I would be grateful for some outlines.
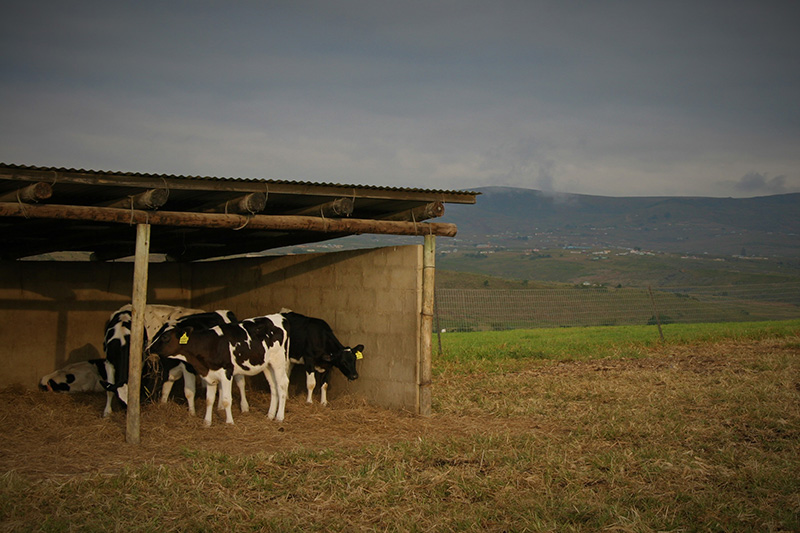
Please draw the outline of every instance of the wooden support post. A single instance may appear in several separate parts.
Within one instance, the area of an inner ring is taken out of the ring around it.
[[[144,321],[144,311],[146,303],[148,280],[148,268],[150,237],[150,224],[138,224],[134,265],[133,293],[132,298],[132,315],[129,365],[126,439],[128,443],[138,445],[140,441],[140,395],[142,364]]]
[[[423,254],[422,297],[420,350],[419,373],[419,414],[430,417],[432,406],[432,332],[434,305],[435,259],[435,236],[430,234],[425,236]]]

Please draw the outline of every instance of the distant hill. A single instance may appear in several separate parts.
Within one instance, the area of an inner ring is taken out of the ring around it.
[[[508,248],[611,247],[693,254],[800,257],[800,193],[740,199],[729,198],[681,197],[612,197],[544,192],[530,189],[499,187],[477,188],[480,193],[476,205],[448,205],[445,215],[440,221],[456,223],[459,229],[457,240],[442,239],[438,242],[445,246],[494,245]]]

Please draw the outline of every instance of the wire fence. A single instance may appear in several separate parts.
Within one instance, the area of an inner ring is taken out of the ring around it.
[[[437,289],[435,293],[435,327],[440,331],[481,331],[529,328],[665,324],[676,323],[754,321],[800,319],[800,282],[776,284],[740,285],[662,288],[616,288],[589,286],[577,286],[511,290],[471,289]]]

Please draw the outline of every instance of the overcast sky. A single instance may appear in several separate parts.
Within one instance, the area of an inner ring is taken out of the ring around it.
[[[262,1],[5,1],[0,21],[0,161],[14,164],[221,177],[248,177],[438,189],[470,189],[487,185],[505,185],[553,191],[618,196],[751,196],[800,191],[800,1],[504,1]]]

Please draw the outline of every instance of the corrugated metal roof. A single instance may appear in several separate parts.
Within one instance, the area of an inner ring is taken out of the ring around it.
[[[287,180],[282,180],[260,177],[226,177],[146,173],[67,168],[61,167],[49,167],[8,164],[0,162],[0,168],[37,171],[42,172],[71,173],[156,178],[163,178],[193,180],[201,180],[227,182],[256,182],[274,184],[285,184],[311,186],[333,187],[350,189],[354,188],[370,190],[376,190],[402,192],[414,192],[444,194],[452,194],[479,195],[479,192],[464,190],[428,189],[418,188],[382,186],[357,184],[348,184],[328,182],[318,182]]]

